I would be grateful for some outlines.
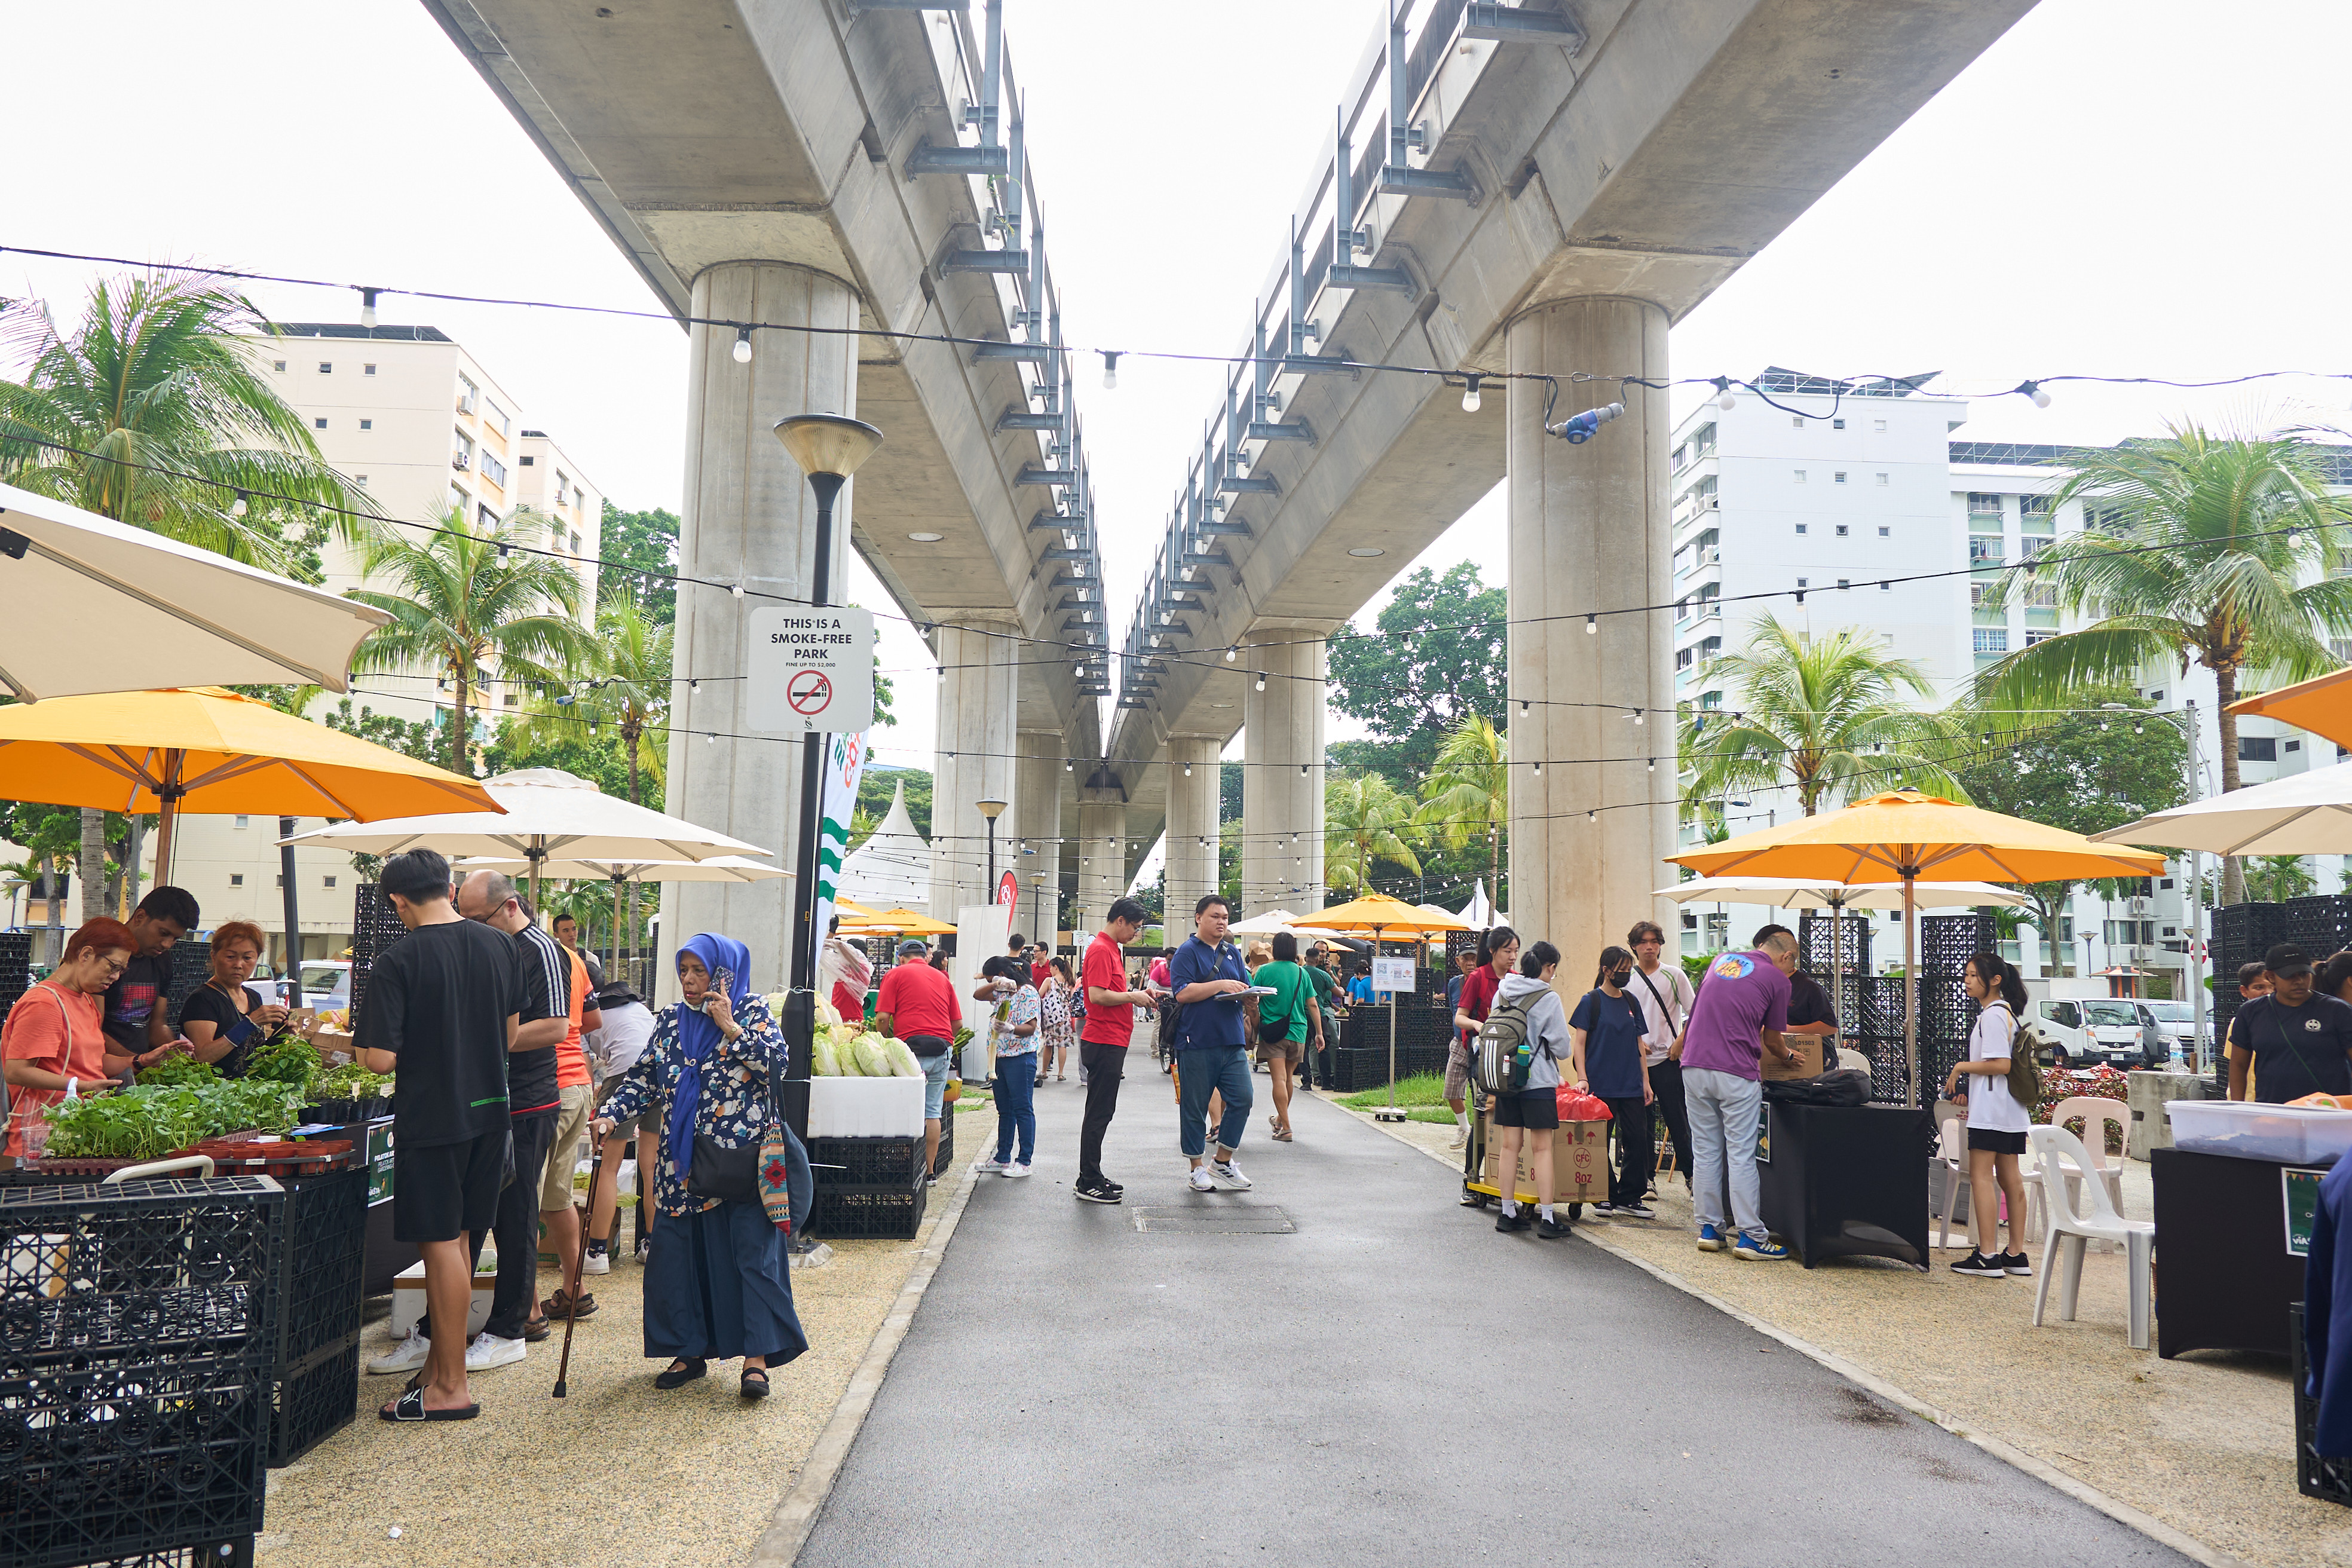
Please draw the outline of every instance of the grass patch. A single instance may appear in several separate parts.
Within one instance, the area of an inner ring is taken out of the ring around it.
[[[1444,1113],[1434,1118],[1415,1117],[1412,1120],[1452,1121],[1451,1111],[1444,1110],[1444,1080],[1442,1074],[1427,1073],[1399,1079],[1395,1085],[1395,1102],[1398,1106],[1417,1109],[1437,1108]],[[1388,1085],[1342,1097],[1338,1103],[1350,1110],[1368,1111],[1384,1108],[1390,1103]]]

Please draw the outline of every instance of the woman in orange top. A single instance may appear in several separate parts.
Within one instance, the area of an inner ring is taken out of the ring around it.
[[[86,921],[68,941],[66,960],[49,976],[30,987],[14,1005],[0,1033],[0,1074],[9,1087],[11,1104],[5,1153],[12,1159],[26,1156],[26,1129],[43,1119],[43,1109],[62,1100],[69,1081],[82,1094],[103,1091],[115,1084],[104,1070],[105,1037],[101,1028],[100,997],[123,973],[137,943],[125,925],[112,919]]]

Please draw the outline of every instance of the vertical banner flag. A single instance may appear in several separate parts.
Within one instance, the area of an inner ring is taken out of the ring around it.
[[[819,842],[816,859],[818,882],[814,907],[814,960],[822,960],[824,939],[831,925],[851,821],[855,809],[859,781],[867,753],[866,732],[827,734],[824,750],[824,769],[821,784]]]
[[[1005,915],[1005,933],[1009,936],[1016,918],[1020,893],[1017,874],[1008,870],[1002,874],[996,892],[996,903]]]

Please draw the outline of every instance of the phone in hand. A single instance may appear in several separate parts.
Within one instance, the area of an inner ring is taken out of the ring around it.
[[[731,972],[720,968],[713,977],[711,986],[706,994],[700,1009],[708,1016],[714,1002],[727,997],[731,992],[732,978]]]

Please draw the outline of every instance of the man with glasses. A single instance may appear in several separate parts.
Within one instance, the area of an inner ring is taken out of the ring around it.
[[[1665,933],[1654,921],[1636,921],[1629,931],[1628,943],[1635,957],[1635,973],[1629,989],[1643,1011],[1646,1028],[1644,1054],[1656,1109],[1664,1121],[1675,1154],[1675,1167],[1689,1186],[1692,1150],[1681,1064],[1668,1055],[1691,1014],[1696,991],[1682,967],[1662,965]]]

